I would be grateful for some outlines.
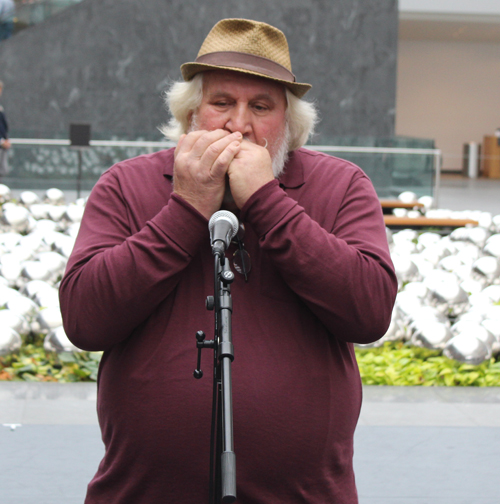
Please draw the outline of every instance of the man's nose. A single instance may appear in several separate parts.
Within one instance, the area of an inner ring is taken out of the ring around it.
[[[251,119],[251,113],[249,109],[244,105],[238,105],[231,110],[229,117],[226,123],[226,129],[232,133],[235,132],[240,132],[244,136],[249,136],[252,130]]]

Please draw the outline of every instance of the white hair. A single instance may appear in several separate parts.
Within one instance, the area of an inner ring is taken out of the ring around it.
[[[172,117],[166,125],[161,126],[160,130],[167,139],[177,142],[181,135],[188,132],[190,120],[193,114],[201,104],[203,93],[203,73],[199,73],[187,82],[174,82],[165,94],[165,103]],[[291,151],[302,147],[313,133],[318,120],[317,110],[314,104],[303,100],[295,96],[289,89],[285,87],[287,100],[286,121],[290,131],[288,150]]]

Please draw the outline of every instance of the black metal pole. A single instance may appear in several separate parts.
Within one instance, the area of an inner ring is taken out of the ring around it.
[[[221,303],[220,307],[221,313],[221,341],[219,347],[219,359],[221,367],[221,381],[222,433],[223,437],[221,458],[222,474],[222,503],[232,503],[236,498],[236,459],[234,451],[233,424],[232,383],[231,365],[234,358],[234,348],[232,342],[232,300],[230,292],[230,284],[235,277],[228,268],[223,270],[222,274],[224,278],[221,282]]]
[[[81,188],[82,167],[82,150],[83,149],[79,148],[77,149],[78,153],[78,163],[77,184],[77,198],[80,198]]]
[[[230,504],[236,500],[236,459],[234,451],[233,426],[232,383],[231,364],[234,359],[234,350],[232,342],[232,300],[230,292],[230,285],[235,278],[223,254],[215,254],[215,266],[217,273],[215,281],[216,338],[217,342],[216,346],[218,373],[218,388],[219,392],[217,413],[217,429],[216,478],[221,480],[216,482],[216,503],[221,502],[225,504]]]

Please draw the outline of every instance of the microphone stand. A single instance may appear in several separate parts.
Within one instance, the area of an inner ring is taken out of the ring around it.
[[[225,258],[223,247],[214,246],[214,296],[208,296],[206,302],[206,309],[215,310],[214,317],[214,341],[205,341],[205,334],[199,330],[196,335],[198,352],[198,363],[197,368],[194,372],[194,377],[198,379],[202,377],[203,373],[200,368],[201,362],[201,349],[206,348],[214,348],[214,365],[213,376],[214,380],[211,442],[210,453],[210,504],[230,504],[236,500],[236,459],[234,451],[231,364],[234,359],[234,348],[232,342],[232,327],[231,323],[232,309],[232,300],[230,292],[230,285],[234,279],[234,274]]]

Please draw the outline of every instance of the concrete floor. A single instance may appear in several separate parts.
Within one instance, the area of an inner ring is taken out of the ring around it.
[[[500,214],[500,179],[490,179],[484,178],[472,179],[456,175],[444,174],[441,179],[440,188],[438,196],[438,207],[453,210],[479,210],[492,213],[494,215]]]
[[[497,477],[500,454],[500,388],[364,387],[364,402],[355,439],[355,468],[360,504],[499,504]],[[78,504],[83,502],[86,486],[96,470],[103,452],[95,410],[96,384],[0,383],[0,447],[1,500],[2,504]]]

